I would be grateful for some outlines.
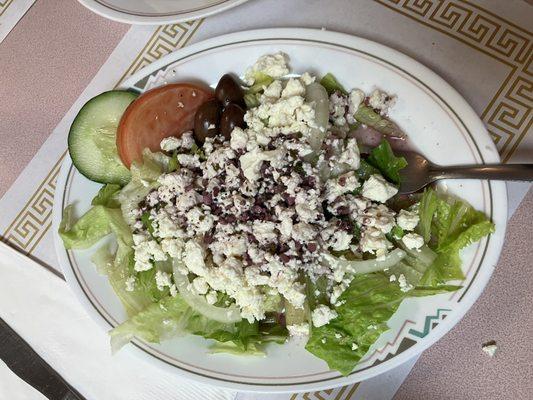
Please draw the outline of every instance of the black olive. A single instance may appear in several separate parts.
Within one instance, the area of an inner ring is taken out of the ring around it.
[[[220,132],[225,138],[229,140],[231,136],[231,133],[234,129],[236,127],[244,128],[245,126],[244,118],[245,112],[239,105],[232,103],[225,107],[220,120]]]
[[[244,91],[236,80],[229,74],[225,74],[219,81],[215,90],[215,95],[218,100],[222,103],[224,107],[228,106],[230,103],[234,103],[244,107]]]
[[[201,105],[198,109],[195,115],[194,126],[194,134],[199,143],[204,143],[207,137],[214,137],[220,133],[219,127],[222,110],[222,106],[216,99],[212,99]]]

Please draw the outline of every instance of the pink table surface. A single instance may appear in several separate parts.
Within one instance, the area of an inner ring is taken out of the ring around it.
[[[509,223],[506,243],[500,261],[486,290],[461,322],[440,341],[424,353],[396,395],[395,399],[533,399],[533,247],[530,240],[533,236],[533,192],[531,190]],[[0,196],[4,193],[36,152],[115,47],[130,26],[109,21],[91,13],[73,0],[38,0],[0,46]],[[500,347],[497,356],[491,360],[481,350],[481,344],[495,339]]]

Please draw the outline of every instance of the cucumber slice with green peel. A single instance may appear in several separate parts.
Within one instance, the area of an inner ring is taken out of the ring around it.
[[[79,172],[91,180],[102,183],[111,183],[124,185],[131,179],[130,171],[123,164],[117,152],[116,139],[116,133],[121,117],[128,106],[137,98],[136,94],[125,91],[107,91],[91,99],[82,107],[71,126],[68,138],[68,148],[72,160]]]

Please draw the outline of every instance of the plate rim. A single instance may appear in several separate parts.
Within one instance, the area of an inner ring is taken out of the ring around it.
[[[184,22],[206,17],[225,11],[249,1],[250,0],[222,0],[222,2],[205,7],[198,10],[190,11],[183,13],[168,13],[164,15],[138,15],[119,10],[104,4],[97,0],[78,0],[78,2],[91,11],[103,17],[117,22],[136,25],[160,25]]]
[[[435,86],[440,87],[439,93],[445,93],[444,97],[468,119],[469,132],[475,129],[472,139],[479,147],[479,154],[490,162],[499,162],[499,157],[495,146],[478,116],[459,93],[435,73],[417,61],[395,50],[372,41],[347,34],[311,29],[276,28],[238,32],[209,39],[171,53],[136,73],[124,82],[120,87],[127,88],[177,59],[202,49],[219,44],[230,44],[234,41],[284,38],[291,39],[314,38],[335,43],[349,43],[355,47],[367,47],[395,58],[395,63],[407,68],[418,76],[424,75],[423,83],[434,90]],[[153,363],[175,372],[196,380],[234,389],[262,392],[283,392],[315,390],[357,382],[362,379],[366,379],[389,370],[416,356],[432,345],[453,328],[469,309],[483,291],[499,258],[507,224],[507,195],[504,182],[489,182],[488,186],[496,195],[494,199],[505,212],[495,208],[493,218],[495,222],[499,222],[497,233],[491,236],[492,243],[487,252],[491,256],[481,263],[485,273],[473,278],[472,282],[476,281],[476,287],[466,293],[461,308],[455,310],[446,323],[435,328],[433,337],[418,344],[393,358],[393,363],[383,363],[347,377],[326,378],[319,383],[300,383],[281,387],[263,386],[253,383],[239,383],[224,381],[215,377],[204,377],[172,365],[138,349],[132,352]],[[61,260],[65,251],[56,233],[54,240],[61,266],[69,284],[89,312],[105,329],[109,329],[109,324],[99,314],[85,295],[72,275]],[[58,188],[65,184],[70,162],[68,156],[62,166],[58,182]],[[63,203],[54,198],[54,225],[57,226],[61,213],[55,210]]]

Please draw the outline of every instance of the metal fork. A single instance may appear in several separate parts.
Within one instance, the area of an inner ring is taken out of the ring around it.
[[[471,179],[494,180],[525,181],[533,181],[533,164],[500,164],[478,165],[450,166],[440,166],[432,163],[419,153],[413,152],[406,152],[401,154],[407,160],[408,166],[400,171],[401,185],[400,183],[399,194],[408,194],[417,191],[438,180],[445,179]]]

